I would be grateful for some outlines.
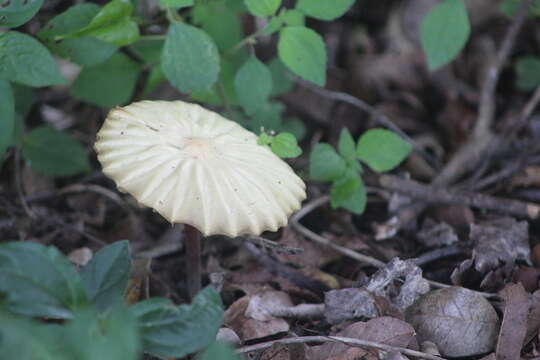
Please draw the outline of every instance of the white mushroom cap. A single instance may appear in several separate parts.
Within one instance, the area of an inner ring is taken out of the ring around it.
[[[111,111],[97,135],[95,147],[104,173],[115,181],[119,190],[131,194],[141,203],[154,209],[172,223],[182,223],[194,226],[206,236],[220,234],[233,237],[244,234],[257,235],[264,231],[274,231],[287,224],[289,215],[300,208],[301,202],[306,196],[304,183],[287,164],[274,154],[268,147],[257,144],[257,136],[231,121],[198,105],[177,101],[142,101]]]

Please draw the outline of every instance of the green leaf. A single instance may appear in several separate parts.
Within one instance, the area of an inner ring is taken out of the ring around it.
[[[269,146],[272,142],[274,137],[264,132],[263,132],[258,136],[257,143],[257,144],[263,146],[267,145]]]
[[[285,132],[289,132],[293,134],[298,140],[303,140],[306,134],[306,127],[302,120],[292,117],[294,118],[290,118],[286,119],[282,125],[280,130]]]
[[[245,3],[248,9],[251,14],[256,16],[263,17],[274,15],[277,10],[281,4],[281,0],[245,0]]]
[[[0,165],[2,164],[5,152],[10,145],[13,144],[14,139],[15,119],[15,103],[13,93],[9,82],[4,80],[0,80],[0,101],[0,112],[1,116],[0,127]]]
[[[226,7],[226,5],[220,2],[210,2],[199,4],[193,9],[193,22],[201,27],[214,41],[218,48],[222,51],[230,49],[242,40],[242,26],[236,13],[231,9]]]
[[[277,102],[268,102],[263,105],[256,113],[251,116],[251,123],[250,127],[253,131],[258,132],[263,128],[267,131],[280,131],[282,126],[282,114],[284,110],[284,104]]]
[[[0,27],[17,27],[29,21],[39,10],[43,4],[43,0],[4,0],[0,5]]]
[[[107,61],[92,67],[87,67],[80,73],[71,90],[72,95],[78,99],[106,108],[124,104],[129,101],[133,93],[140,70],[140,66],[135,62],[125,55],[121,53],[114,53]]]
[[[94,66],[107,60],[119,47],[89,36],[88,37],[72,38],[68,38],[60,40],[46,40],[45,43],[52,52],[61,57],[83,66]]]
[[[294,84],[289,71],[285,66],[280,59],[276,57],[269,62],[268,67],[271,73],[272,77],[272,86],[271,96],[278,96],[285,93],[289,92],[292,88]]]
[[[40,244],[32,242],[12,242],[0,244],[0,296],[9,311],[29,316],[62,319],[71,318],[74,310],[87,304],[87,298],[79,276],[73,266],[59,251],[52,247],[46,247]]]
[[[266,103],[272,89],[272,76],[268,68],[254,56],[251,56],[238,71],[235,77],[235,89],[240,103],[248,115],[254,114],[260,107]]]
[[[99,310],[104,310],[111,306],[122,302],[124,293],[126,289],[131,269],[131,260],[128,240],[116,242],[103,248],[97,252],[88,264],[82,268],[80,274],[90,302]]]
[[[93,18],[99,13],[100,9],[98,5],[91,3],[84,3],[72,6],[62,13],[54,17],[44,26],[42,30],[38,32],[38,36],[43,39],[47,38],[54,39],[62,38],[62,36],[75,33],[89,25]]]
[[[240,356],[235,353],[231,347],[225,344],[218,342],[214,342],[199,355],[196,359],[199,360],[241,360]]]
[[[288,26],[281,30],[278,45],[278,51],[279,57],[282,61],[291,71],[304,79],[312,82],[320,86],[324,86],[326,75],[326,52],[325,45],[321,37],[315,32],[308,28],[300,26]]]
[[[321,20],[327,20],[325,21],[333,20],[341,16],[350,9],[353,4],[354,4],[355,0],[335,0],[331,1],[325,0],[299,0],[297,4],[297,8],[303,12],[308,16]]]
[[[324,181],[331,181],[339,179],[342,176],[346,169],[346,164],[344,159],[336,152],[332,146],[326,143],[319,143],[310,154],[309,166],[310,176],[313,180]]]
[[[5,33],[0,33],[0,79],[6,79],[29,86],[37,87],[62,84],[66,82],[60,73],[57,65],[50,53],[43,45],[33,38],[27,35],[14,31],[10,31]]]
[[[164,40],[156,40],[142,39],[129,46],[132,51],[147,64],[159,64],[161,60],[161,56],[163,49],[164,44]]]
[[[434,71],[447,64],[451,61],[460,53],[468,39],[470,32],[470,24],[466,9],[463,0],[443,0],[442,2],[433,7],[422,21],[420,29],[420,36],[422,47],[427,57],[428,67],[430,71]]]
[[[90,167],[87,154],[84,148],[79,142],[69,135],[65,133],[48,126],[40,126],[31,131],[28,135],[24,137],[22,147],[22,154],[25,160],[36,170],[54,176],[69,176],[89,171]]]
[[[347,128],[343,128],[341,131],[338,143],[338,150],[341,155],[345,158],[348,163],[352,163],[356,161],[356,146],[355,142]]]
[[[288,9],[280,13],[279,17],[286,25],[295,26],[304,26],[305,24],[305,18],[304,14],[300,11],[295,9]]]
[[[500,2],[499,7],[501,11],[508,16],[512,17],[516,15],[522,3],[522,0],[504,0]],[[540,3],[536,1],[533,1],[529,9],[529,15],[540,16]]]
[[[357,147],[357,157],[368,165],[372,170],[380,172],[391,170],[396,167],[408,156],[412,149],[411,145],[404,141],[401,137],[390,131],[383,129],[372,129],[365,132],[359,139]]]
[[[116,23],[128,17],[132,14],[133,10],[133,6],[130,1],[118,0],[112,0],[105,5],[92,19],[90,23],[83,29],[87,31],[105,27],[106,27]]]
[[[272,141],[271,146],[272,151],[277,155],[282,158],[292,158],[300,156],[302,153],[302,149],[298,145],[297,140],[293,134],[284,132],[275,136]]]
[[[364,212],[367,200],[365,188],[362,180],[359,175],[357,170],[349,166],[345,172],[345,175],[333,182],[330,193],[331,205],[333,208],[342,207],[356,214],[360,214]]]
[[[148,75],[147,80],[144,86],[142,94],[142,97],[148,97],[155,89],[161,82],[166,80],[162,70],[160,66],[155,66],[153,67],[152,67]]]
[[[284,24],[283,20],[279,17],[271,17],[268,22],[266,26],[263,30],[262,34],[266,36],[269,36],[281,29]]]
[[[188,354],[198,351],[212,343],[222,323],[223,313],[220,296],[212,287],[206,287],[195,297],[191,306],[183,305],[177,307],[170,305],[169,301],[165,299],[154,298],[140,302],[131,307],[132,312],[138,320],[144,351],[153,355],[161,357],[183,357]]]
[[[216,46],[212,39],[203,31],[195,27],[182,23],[172,23],[168,31],[162,56],[162,68],[165,75],[172,85],[183,92],[199,91],[204,92],[209,91],[212,86],[217,80],[220,68],[220,63],[219,54]]]
[[[517,85],[519,89],[526,90],[531,90],[540,85],[540,58],[535,56],[525,56],[518,58],[516,64],[517,80]]]
[[[158,0],[160,5],[170,7],[177,9],[193,6],[194,4],[194,0]]]

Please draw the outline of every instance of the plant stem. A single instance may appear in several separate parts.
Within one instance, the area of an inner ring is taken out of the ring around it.
[[[201,287],[201,234],[195,227],[186,224],[184,227],[184,241],[186,252],[186,265],[187,287],[189,298],[193,299],[196,294],[200,291]]]

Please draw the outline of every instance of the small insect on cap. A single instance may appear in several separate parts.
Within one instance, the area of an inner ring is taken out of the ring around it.
[[[300,208],[301,202],[306,196],[304,183],[283,160],[278,157],[266,146],[257,145],[257,135],[246,130],[236,123],[198,105],[177,101],[144,101],[111,110],[97,136],[95,148],[104,173],[114,180],[119,190],[130,194],[141,203],[154,209],[172,223],[191,224],[206,236],[220,234],[233,237],[244,234],[257,235],[267,230],[274,231],[287,224],[289,215]]]

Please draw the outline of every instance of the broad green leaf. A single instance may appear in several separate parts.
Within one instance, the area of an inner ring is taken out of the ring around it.
[[[364,212],[366,204],[366,191],[362,180],[357,170],[352,167],[348,167],[343,176],[333,182],[330,194],[332,208],[342,207],[356,214],[360,214]]]
[[[269,36],[281,29],[284,24],[284,21],[279,17],[273,17],[271,18],[270,18],[266,26],[263,30],[262,34],[266,36]]]
[[[83,66],[94,66],[107,60],[119,48],[116,46],[89,36],[77,38],[67,38],[60,40],[46,40],[45,43],[52,52],[61,57]]]
[[[266,131],[280,131],[282,126],[282,114],[284,110],[284,105],[279,102],[268,102],[263,105],[256,113],[251,116],[251,125],[249,126],[253,131],[257,132],[261,131],[261,127]]]
[[[327,20],[325,21],[333,20],[341,16],[350,9],[353,4],[354,4],[355,0],[334,0],[330,1],[326,0],[299,0],[296,7],[303,12],[308,16],[321,20]]]
[[[401,137],[390,131],[383,129],[372,129],[365,132],[359,139],[357,147],[357,157],[368,165],[372,170],[380,172],[392,170],[396,167],[408,156],[412,149],[411,145],[404,141]]]
[[[193,6],[194,4],[194,0],[158,0],[160,5],[170,7],[177,9]]]
[[[430,71],[436,70],[447,64],[451,61],[460,53],[468,39],[470,32],[470,24],[465,5],[463,0],[444,0],[433,7],[422,21],[420,28],[420,38],[422,46],[427,58],[428,67]]]
[[[264,132],[263,132],[258,136],[257,143],[258,145],[262,145],[263,146],[268,145],[268,146],[272,143],[273,139],[273,136],[268,134]]]
[[[332,146],[326,143],[319,143],[310,154],[309,167],[310,176],[313,180],[324,181],[331,181],[339,179],[344,173],[346,169],[346,164],[344,159],[336,152]]]
[[[13,93],[9,82],[4,80],[0,80],[0,112],[1,116],[0,125],[0,167],[3,161],[5,152],[10,145],[13,144],[14,139],[15,117],[15,103]]]
[[[93,18],[99,13],[100,9],[98,5],[91,3],[84,3],[72,6],[62,13],[56,16],[49,21],[37,35],[41,38],[52,38],[56,39],[65,35],[73,34],[89,25]]]
[[[235,353],[231,347],[225,344],[218,342],[214,342],[199,355],[195,360],[241,360],[240,356]]]
[[[274,15],[277,10],[281,4],[281,0],[245,0],[245,3],[248,9],[251,14],[256,16],[263,17]]]
[[[519,89],[526,90],[531,90],[540,85],[540,58],[535,56],[523,56],[518,59],[516,63],[517,81],[517,85]]]
[[[81,276],[83,284],[86,290],[89,301],[99,310],[104,310],[111,306],[122,302],[124,293],[126,289],[131,269],[131,259],[128,241],[119,241],[105,247],[98,251],[87,265],[81,269]]]
[[[27,116],[30,111],[33,104],[34,89],[32,87],[15,84],[11,84],[12,89],[15,102],[15,111],[19,114],[24,118]]]
[[[57,65],[50,53],[42,44],[30,36],[14,31],[10,31],[5,33],[0,33],[0,79],[7,79],[14,82],[30,86],[37,87],[62,84],[66,82],[60,73]]]
[[[508,16],[515,16],[517,13],[522,3],[522,0],[504,0],[500,2],[499,7],[502,12]],[[529,11],[530,15],[540,16],[540,3],[534,0],[530,6]]]
[[[242,40],[242,26],[236,13],[221,2],[210,2],[199,4],[193,9],[193,22],[204,30],[214,41],[218,48],[222,51],[228,50],[238,43]]]
[[[29,316],[62,319],[71,318],[74,310],[87,304],[87,298],[79,276],[73,266],[59,251],[52,247],[46,247],[40,244],[32,242],[12,242],[0,244],[0,296],[9,311]]]
[[[326,75],[326,51],[324,42],[321,37],[317,33],[310,29],[302,26],[288,26],[281,30],[278,43],[278,54],[283,63],[294,73],[306,80],[310,81],[320,86],[324,86]]]
[[[240,103],[248,115],[252,115],[267,102],[269,96],[272,89],[272,76],[267,66],[258,60],[255,56],[251,56],[239,70],[235,77],[235,89]]]
[[[220,63],[219,54],[216,46],[212,39],[203,31],[195,27],[182,23],[172,23],[169,28],[163,51],[161,64],[164,74],[174,87],[183,92],[199,91],[204,92],[209,91],[218,78],[220,67]]]
[[[355,142],[347,128],[343,128],[341,131],[338,143],[338,151],[348,163],[352,163],[356,161],[356,146]]]
[[[132,312],[138,320],[144,351],[153,355],[161,357],[183,357],[189,354],[200,350],[212,343],[222,323],[223,313],[220,295],[211,287],[206,287],[195,297],[191,306],[185,305],[173,306],[165,299],[154,298],[140,302],[131,307]]]
[[[286,25],[295,26],[304,26],[305,24],[305,18],[304,14],[300,11],[295,9],[288,9],[280,13],[279,17]]]
[[[303,121],[297,118],[293,117],[291,118],[287,118],[283,123],[280,130],[285,132],[289,132],[293,134],[298,140],[303,140],[306,134],[306,127]]]
[[[290,133],[282,132],[274,137],[271,146],[272,152],[282,158],[292,158],[300,156],[302,153],[302,149],[298,145],[297,140],[294,135]]]
[[[161,56],[163,49],[164,44],[164,40],[155,40],[141,39],[133,44],[129,47],[133,52],[147,64],[159,64],[161,60]]]
[[[34,170],[53,176],[69,176],[79,174],[90,170],[90,166],[87,153],[82,145],[75,139],[66,133],[60,131],[48,126],[41,126],[36,128],[23,138],[22,149],[22,154],[24,158]]]
[[[17,27],[29,21],[39,10],[43,3],[43,0],[4,0],[0,5],[0,27]]]
[[[226,7],[238,13],[245,13],[248,11],[245,3],[244,0],[225,0],[224,3]]]
[[[291,77],[291,74],[279,58],[276,57],[269,62],[268,67],[272,75],[272,87],[271,96],[278,96],[286,93],[290,91],[293,87],[294,83]]]
[[[131,15],[133,11],[133,6],[130,1],[118,0],[112,0],[105,5],[92,19],[90,23],[86,26],[84,30],[88,31],[109,26],[123,20]]]
[[[129,101],[133,93],[140,70],[140,66],[135,62],[125,55],[121,53],[114,53],[109,59],[102,63],[92,67],[87,67],[80,73],[71,90],[72,95],[78,99],[106,108],[124,104]]]

